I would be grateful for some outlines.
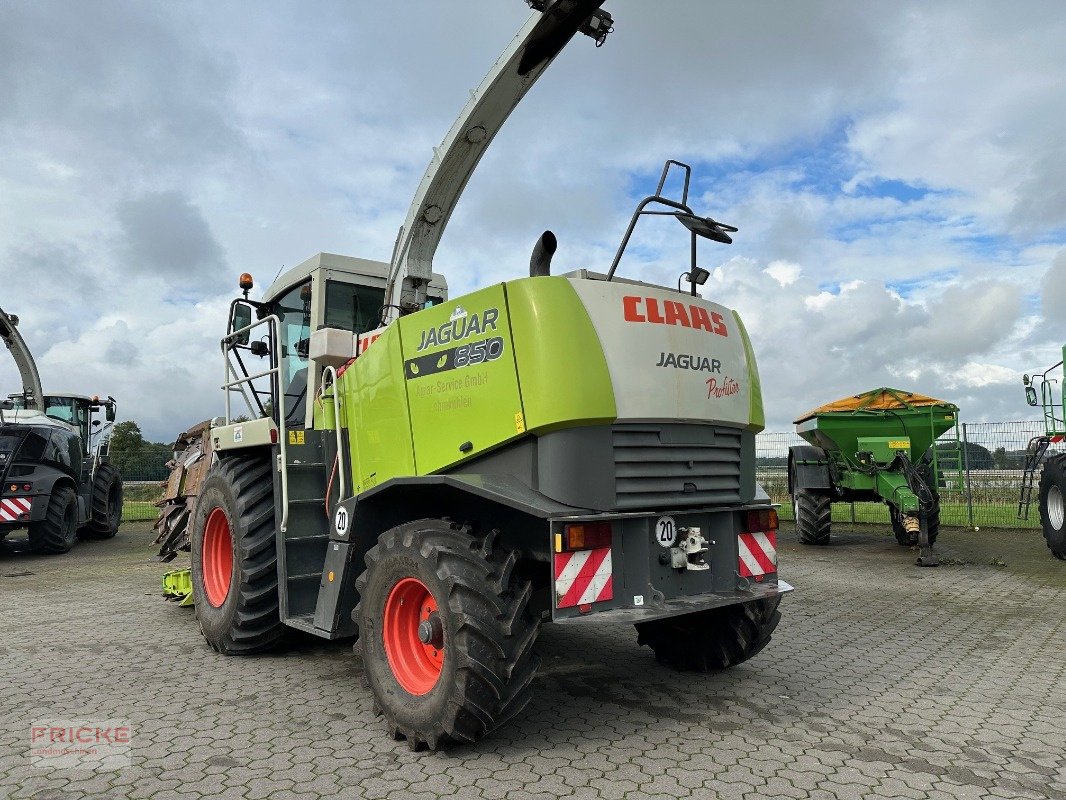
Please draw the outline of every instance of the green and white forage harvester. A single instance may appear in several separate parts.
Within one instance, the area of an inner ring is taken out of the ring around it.
[[[1066,438],[1066,375],[1059,378],[1049,377],[1054,370],[1061,370],[1066,362],[1066,347],[1063,347],[1063,359],[1040,373],[1023,375],[1027,404],[1041,408],[1045,433],[1030,440],[1027,450],[1018,510],[1018,519],[1027,519],[1036,486],[1035,473],[1040,468],[1038,499],[1041,527],[1048,547],[1056,558],[1066,561],[1066,463],[1066,453],[1059,451],[1048,452],[1051,445],[1060,445]],[[1059,390],[1055,392],[1054,383],[1061,381]]]
[[[327,639],[356,636],[365,676],[390,734],[416,749],[477,740],[526,706],[538,663],[533,647],[541,622],[577,625],[630,622],[659,660],[683,669],[726,669],[760,652],[778,623],[780,597],[792,588],[776,575],[776,511],[755,480],[755,436],[764,422],[758,370],[748,337],[738,314],[696,294],[707,273],[695,264],[697,237],[728,243],[734,228],[694,214],[687,204],[689,167],[668,161],[655,195],[640,202],[614,260],[606,270],[549,274],[556,238],[545,232],[535,246],[528,276],[450,299],[445,279],[431,270],[431,258],[460,192],[489,142],[530,85],[578,31],[602,42],[613,22],[597,1],[532,2],[534,13],[476,91],[429,166],[388,263],[322,253],[281,276],[258,303],[247,299],[252,278],[241,276],[246,299],[233,300],[224,349],[227,415],[210,430],[217,461],[203,483],[191,525],[192,588],[198,620],[211,647],[227,655],[265,650],[290,627]],[[674,215],[689,231],[692,256],[685,290],[621,278],[616,267],[640,216],[650,213]],[[680,201],[661,194],[672,169],[685,177]],[[229,399],[243,396],[254,419],[235,423]]]

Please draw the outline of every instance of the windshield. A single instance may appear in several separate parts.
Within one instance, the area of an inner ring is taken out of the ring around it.
[[[46,395],[44,412],[47,416],[69,424],[77,428],[83,441],[87,441],[89,424],[89,412],[88,401],[78,398]],[[10,395],[15,410],[23,410],[27,408],[27,400],[23,394]]]

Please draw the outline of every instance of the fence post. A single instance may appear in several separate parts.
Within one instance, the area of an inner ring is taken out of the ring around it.
[[[963,459],[965,475],[967,505],[969,526],[972,530],[975,527],[974,522],[971,479],[970,472],[968,454],[967,424],[962,422],[963,448]]]
[[[856,524],[856,516],[855,503],[851,501],[850,505],[851,509],[851,522]]]

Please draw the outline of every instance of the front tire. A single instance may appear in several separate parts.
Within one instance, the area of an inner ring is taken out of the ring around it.
[[[91,515],[88,524],[78,532],[79,538],[89,540],[109,539],[115,536],[121,523],[123,499],[123,485],[121,477],[116,467],[109,463],[103,463],[98,466],[94,477],[91,498]]]
[[[435,750],[450,743],[473,743],[521,711],[531,699],[531,683],[540,661],[533,652],[539,622],[530,611],[531,585],[516,574],[517,554],[494,547],[496,531],[477,539],[469,527],[429,518],[387,530],[365,556],[367,568],[355,583],[360,598],[353,615],[360,631],[356,649],[361,653],[365,677],[374,695],[376,711],[383,715],[392,738],[406,738],[411,749],[429,748]]]
[[[1049,549],[1056,558],[1066,561],[1066,456],[1056,455],[1046,460],[1042,470],[1039,488],[1039,497],[1040,517],[1043,534]]]
[[[254,653],[272,648],[283,634],[283,627],[280,621],[272,475],[269,457],[245,454],[220,459],[211,468],[202,485],[191,526],[191,578],[196,614],[204,637],[214,650],[227,655]]]
[[[779,596],[648,622],[637,623],[638,645],[647,645],[654,651],[656,660],[682,671],[697,671],[702,672],[727,669],[752,658],[767,645],[781,618]]]
[[[45,518],[29,526],[28,539],[30,550],[36,554],[60,554],[69,551],[77,539],[77,524],[78,512],[77,497],[74,489],[68,486],[59,486],[54,488],[50,496]]]
[[[796,525],[800,540],[803,544],[823,546],[829,543],[831,535],[831,499],[825,496],[811,493],[805,490],[797,489],[793,496],[793,501]]]

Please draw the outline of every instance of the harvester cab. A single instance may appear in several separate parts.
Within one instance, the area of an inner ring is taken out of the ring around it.
[[[24,386],[0,404],[0,540],[19,528],[27,528],[29,550],[48,555],[68,551],[77,538],[98,539],[114,537],[122,517],[122,480],[108,457],[110,434],[116,415],[116,400],[72,394],[44,394],[34,359],[17,328],[19,319],[0,310],[0,335],[14,359]]]
[[[1044,433],[1031,439],[1027,449],[1018,509],[1018,519],[1027,519],[1036,486],[1036,471],[1041,470],[1038,495],[1041,526],[1048,547],[1057,558],[1066,560],[1066,463],[1066,452],[1048,452],[1051,445],[1061,443],[1066,437],[1066,394],[1060,379],[1053,376],[1053,371],[1061,369],[1065,361],[1061,360],[1042,372],[1022,377],[1028,405],[1042,409]],[[1066,346],[1062,353],[1066,360]],[[1057,392],[1054,384],[1060,384]]]
[[[750,342],[738,314],[697,294],[708,273],[696,264],[696,238],[728,243],[735,228],[696,215],[688,205],[689,167],[668,161],[655,193],[640,203],[611,265],[551,275],[554,235],[542,234],[530,260],[530,274],[451,299],[444,278],[432,271],[432,256],[455,203],[485,148],[524,93],[571,38],[583,32],[601,44],[613,21],[596,0],[543,0],[471,98],[426,170],[388,264],[322,253],[277,279],[261,301],[248,300],[251,279],[244,275],[223,337],[225,413],[209,430],[215,460],[202,483],[190,523],[191,589],[201,630],[212,647],[225,654],[255,653],[273,646],[287,626],[328,640],[355,635],[368,683],[391,734],[416,748],[474,741],[523,709],[538,665],[533,646],[541,621],[564,624],[631,623],[659,660],[681,669],[723,669],[759,653],[779,622],[779,598],[792,588],[776,575],[776,510],[755,480],[755,436],[764,424],[759,376]],[[675,215],[692,240],[685,289],[621,278],[616,270],[639,218],[650,213]],[[679,201],[662,192],[671,168],[683,170],[685,189]]]
[[[810,444],[789,448],[788,481],[799,538],[805,544],[828,545],[831,534],[831,502],[883,501],[889,508],[893,530],[899,545],[919,547],[918,566],[937,566],[939,561],[933,549],[939,530],[939,489],[948,484],[947,473],[955,473],[954,486],[960,486],[963,455],[958,433],[958,408],[954,404],[911,392],[884,387],[828,403],[806,413],[795,421],[797,433]],[[940,438],[948,432],[954,433],[946,441]]]

